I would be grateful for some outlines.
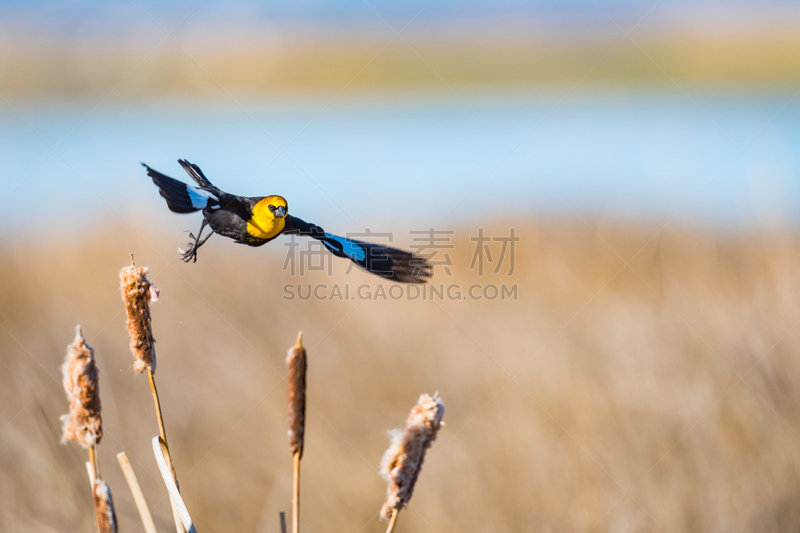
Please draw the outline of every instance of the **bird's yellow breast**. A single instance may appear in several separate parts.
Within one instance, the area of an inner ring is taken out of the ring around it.
[[[283,230],[285,226],[285,218],[276,218],[269,209],[270,204],[275,204],[274,197],[268,197],[258,202],[253,209],[252,215],[250,219],[247,223],[247,231],[249,235],[257,239],[270,239],[280,234]]]

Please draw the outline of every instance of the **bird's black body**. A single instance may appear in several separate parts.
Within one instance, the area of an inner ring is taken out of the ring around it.
[[[394,281],[416,283],[424,282],[431,274],[429,264],[423,259],[401,250],[329,234],[320,227],[306,222],[287,213],[288,205],[280,196],[246,197],[229,194],[214,186],[204,175],[199,167],[184,160],[178,161],[196,183],[195,187],[169,177],[143,164],[170,209],[177,213],[189,213],[202,211],[204,218],[199,234],[190,245],[186,252],[182,252],[184,261],[196,261],[197,250],[214,232],[249,246],[262,246],[282,234],[304,235],[319,240],[334,255],[349,259],[369,272]],[[213,230],[205,239],[200,240],[206,224]]]

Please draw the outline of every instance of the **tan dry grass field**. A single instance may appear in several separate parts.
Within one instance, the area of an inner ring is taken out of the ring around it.
[[[112,228],[71,244],[0,243],[0,529],[4,531],[93,531],[92,508],[82,448],[59,445],[60,415],[67,411],[58,368],[78,322],[98,357],[106,434],[99,448],[101,471],[113,491],[122,532],[144,531],[114,456],[124,449],[131,458],[161,532],[173,530],[169,504],[149,444],[157,431],[146,377],[134,375],[116,276],[132,251],[162,292],[153,309],[159,384],[172,453],[185,498],[199,531],[278,531],[278,511],[290,507],[291,462],[286,433],[285,353],[302,329],[309,356],[309,390],[302,491],[303,526],[306,531],[384,531],[378,517],[386,486],[376,471],[388,440],[385,430],[400,426],[420,393],[439,391],[447,409],[444,427],[428,456],[409,511],[402,512],[397,531],[523,531],[527,532],[650,531],[795,531],[800,520],[800,363],[800,236],[790,233],[730,234],[582,221],[537,221],[520,225],[516,267],[519,301],[281,301],[283,283],[299,281],[280,270],[283,256],[211,239],[193,266],[174,259],[175,235],[144,234],[152,248],[128,228]],[[472,251],[467,229],[454,251],[455,276],[436,283],[509,282],[503,275],[479,278],[467,269]],[[335,263],[335,281],[357,285],[375,280]],[[317,272],[302,282],[331,282]]]
[[[452,95],[454,89],[480,92],[499,88],[520,94],[576,85],[630,89],[662,87],[672,91],[675,85],[688,88],[729,87],[741,89],[794,90],[800,78],[800,37],[795,24],[787,27],[763,28],[759,31],[697,34],[695,30],[636,35],[630,41],[614,30],[612,36],[572,35],[573,40],[542,40],[529,35],[523,38],[481,39],[474,36],[464,39],[377,40],[352,36],[325,41],[309,35],[282,44],[239,36],[216,35],[215,40],[185,38],[151,49],[160,41],[142,43],[120,39],[66,42],[42,36],[9,35],[7,46],[0,50],[0,65],[5,73],[0,79],[0,92],[8,97],[30,101],[47,101],[57,97],[137,101],[162,98],[219,98],[221,83],[227,93],[247,97],[317,95],[336,95],[346,88],[349,96],[360,98],[385,93]]]

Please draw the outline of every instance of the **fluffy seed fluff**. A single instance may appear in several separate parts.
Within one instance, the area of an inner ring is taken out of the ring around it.
[[[105,481],[97,479],[94,483],[93,495],[94,501],[96,522],[100,533],[117,533],[117,522],[112,498],[110,489]]]
[[[445,410],[442,402],[437,393],[432,397],[427,394],[421,395],[417,403],[412,409],[407,419],[405,429],[390,430],[391,442],[381,461],[381,475],[388,482],[387,499],[381,510],[381,517],[389,521],[394,509],[400,510],[408,503],[411,497],[424,460],[425,453],[435,439],[438,431],[443,424],[442,419]]]
[[[143,267],[130,266],[120,270],[121,290],[122,298],[126,308],[127,318],[126,324],[130,337],[130,347],[134,357],[134,363],[133,367],[136,373],[142,373],[149,369],[154,373],[156,368],[155,346],[151,326],[150,303],[158,300],[159,290],[146,277],[149,268]]]
[[[86,344],[80,326],[77,325],[75,339],[67,348],[65,360],[62,366],[63,384],[69,403],[69,413],[61,417],[63,424],[62,442],[75,441],[87,448],[100,442],[102,435],[101,402],[99,392],[98,371],[95,362],[93,349]]]
[[[306,395],[306,374],[307,364],[306,351],[302,344],[302,333],[300,331],[296,345],[289,349],[286,361],[289,372],[288,376],[289,392],[288,417],[288,433],[290,448],[292,455],[298,453],[302,456],[304,441],[304,430]]]

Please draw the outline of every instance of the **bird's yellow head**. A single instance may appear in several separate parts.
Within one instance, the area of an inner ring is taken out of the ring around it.
[[[267,213],[276,219],[281,219],[285,217],[288,212],[288,203],[282,196],[273,195],[265,198],[258,203],[255,210],[260,209],[265,210],[264,217]]]
[[[270,239],[281,233],[285,226],[285,220],[288,210],[288,205],[286,200],[280,196],[274,195],[262,199],[254,206],[251,218],[247,224],[247,230],[250,235],[258,239]]]

